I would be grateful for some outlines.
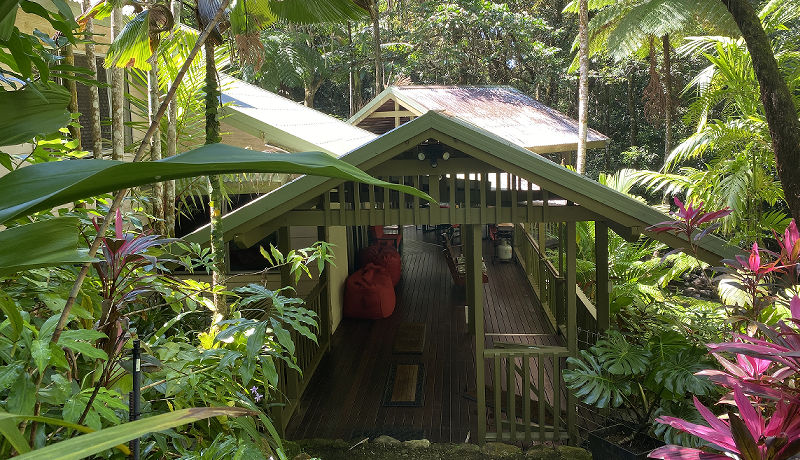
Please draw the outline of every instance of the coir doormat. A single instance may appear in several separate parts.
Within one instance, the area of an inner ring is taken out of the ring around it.
[[[383,406],[408,407],[422,407],[424,399],[424,366],[420,363],[392,363],[389,374],[383,401]]]

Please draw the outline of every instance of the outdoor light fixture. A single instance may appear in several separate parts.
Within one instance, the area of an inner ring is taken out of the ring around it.
[[[417,155],[418,160],[422,161],[425,160],[426,156],[424,152],[423,151],[419,151]]]
[[[448,151],[444,151],[442,154],[442,159],[446,161],[447,160],[450,158],[450,152]]]

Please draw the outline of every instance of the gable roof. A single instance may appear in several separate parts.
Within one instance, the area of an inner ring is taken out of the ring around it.
[[[394,111],[393,103],[386,106],[387,102],[395,101],[411,115],[418,116],[430,111],[439,111],[473,124],[513,143],[540,154],[577,150],[578,122],[550,107],[509,86],[390,86],[347,121],[353,124],[368,129],[373,122],[380,130],[381,119],[370,118],[376,113]],[[610,141],[608,137],[590,128],[587,134],[587,148],[605,147]]]
[[[457,118],[436,112],[429,112],[344,155],[341,159],[366,171],[392,158],[396,153],[396,147],[403,145],[411,146],[410,140],[424,135],[447,144],[457,143],[454,147],[491,165],[525,179],[614,223],[618,226],[636,229],[674,248],[687,246],[684,239],[670,233],[648,233],[645,228],[660,222],[670,220],[669,216],[648,205],[537,155],[496,135]],[[286,212],[341,184],[342,180],[311,176],[302,176],[222,217],[226,240],[233,239],[236,234],[244,233],[264,224],[277,220]],[[702,259],[713,264],[735,255],[737,250],[718,237],[710,235],[700,241],[699,254]],[[210,229],[207,225],[186,236],[187,240],[202,243],[208,241]]]
[[[223,109],[226,115],[225,122],[236,126],[249,134],[263,138],[266,143],[294,152],[315,150],[324,152],[338,157],[374,139],[376,135],[331,116],[225,74],[221,74],[222,101],[227,104]]]

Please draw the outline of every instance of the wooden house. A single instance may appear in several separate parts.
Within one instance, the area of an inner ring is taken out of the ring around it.
[[[287,404],[275,413],[288,437],[353,437],[378,433],[406,432],[444,442],[462,442],[469,435],[473,441],[577,440],[577,408],[574,396],[564,388],[560,373],[568,356],[578,353],[578,332],[605,330],[609,323],[607,229],[633,241],[642,233],[676,248],[685,246],[685,241],[668,233],[648,233],[647,227],[670,218],[642,202],[608,188],[467,121],[445,112],[428,111],[340,157],[344,160],[386,181],[416,186],[447,208],[378,187],[312,176],[301,177],[227,214],[223,220],[225,239],[246,247],[277,231],[285,249],[289,249],[288,235],[300,228],[316,228],[320,239],[339,238],[335,271],[322,274],[306,301],[320,315],[319,344],[299,338],[298,359],[303,375],[283,369],[280,388]],[[343,266],[352,266],[357,251],[366,244],[365,227],[398,225],[405,234],[403,279],[397,289],[399,304],[392,318],[374,321],[341,319]],[[467,285],[462,299],[454,289],[441,250],[417,228],[445,224],[460,225],[466,264]],[[594,220],[597,231],[597,305],[593,305],[576,285],[576,222]],[[485,226],[502,223],[515,224],[515,264],[498,264],[490,260],[491,245],[483,239]],[[397,353],[393,344],[405,323],[422,323],[426,340],[420,354]],[[712,237],[702,241],[698,256],[713,264],[733,254],[723,241]],[[399,380],[406,380],[408,404],[387,404],[387,395]],[[564,263],[548,261],[543,250],[548,235],[556,235]],[[209,241],[207,225],[184,237],[198,243]],[[486,263],[489,283],[482,283],[482,256]]]

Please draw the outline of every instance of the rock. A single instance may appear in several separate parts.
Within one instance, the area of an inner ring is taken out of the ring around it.
[[[697,295],[697,289],[693,287],[689,287],[684,290],[684,295],[691,297]]]
[[[560,460],[563,458],[560,454],[555,448],[548,446],[540,446],[532,446],[525,454],[525,459],[534,460]]]
[[[705,280],[699,277],[697,278],[696,278],[692,281],[692,285],[696,288],[702,288],[706,286]]]
[[[475,453],[480,452],[481,448],[477,444],[463,443],[461,444],[454,444],[452,448],[453,453],[457,454],[460,453]]]
[[[559,446],[555,449],[559,452],[561,459],[578,460],[592,460],[592,454],[586,450],[581,448],[570,446]]]
[[[400,444],[402,443],[398,440],[390,436],[385,435],[381,435],[373,440],[372,442],[376,444],[380,444],[393,445]]]
[[[422,448],[429,448],[431,444],[429,440],[425,439],[418,440],[411,440],[402,442],[403,446],[413,449]]]
[[[495,442],[487,442],[481,449],[482,453],[492,458],[511,458],[516,457],[522,454],[522,450],[520,447],[503,443]]]

